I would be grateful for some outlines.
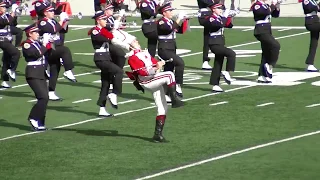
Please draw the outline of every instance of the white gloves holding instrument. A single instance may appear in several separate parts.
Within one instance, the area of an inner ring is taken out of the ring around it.
[[[47,33],[44,33],[42,39],[42,44],[45,46],[50,42],[52,41],[51,34]]]
[[[62,12],[59,16],[60,17],[60,21],[64,21],[62,22],[67,21],[69,20],[69,17],[67,13],[66,12]]]
[[[16,4],[12,4],[11,8],[13,13],[16,13],[16,11],[19,6]]]
[[[233,10],[227,9],[223,12],[222,16],[227,18],[228,17],[233,17],[240,13],[240,11],[238,10]]]
[[[125,15],[125,9],[121,9],[119,12],[119,16],[122,17]]]
[[[117,29],[115,30],[119,29],[119,28],[121,24],[120,20],[115,20],[113,25],[113,29]]]
[[[180,12],[178,15],[178,19],[180,19],[181,20],[186,18],[186,14],[184,12]]]

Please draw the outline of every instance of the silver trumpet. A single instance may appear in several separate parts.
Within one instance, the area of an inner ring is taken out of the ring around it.
[[[133,26],[137,26],[137,23],[134,21],[130,22],[122,22],[121,25],[124,26],[129,27]],[[108,25],[112,25],[114,23],[107,23]]]
[[[83,17],[83,15],[80,11],[78,14],[74,15],[71,16],[70,19],[75,19],[73,18],[82,19]]]
[[[78,14],[70,16],[69,19],[69,20],[76,19],[82,19],[83,17],[82,13],[80,11]],[[59,15],[56,15],[57,19],[59,19]]]

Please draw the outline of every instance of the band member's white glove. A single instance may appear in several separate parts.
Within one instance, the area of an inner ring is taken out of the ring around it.
[[[240,13],[237,13],[241,11],[231,10],[230,9],[228,17],[233,17],[237,15],[238,14]]]
[[[16,4],[12,4],[11,8],[13,13],[15,13],[17,8],[20,7]]]
[[[13,40],[13,37],[10,35],[8,35],[7,38],[10,42],[11,41]]]
[[[44,33],[42,37],[42,43],[45,47],[51,40],[51,34],[48,33]]]
[[[180,12],[178,15],[178,19],[182,20],[182,19],[186,18],[186,14],[184,12]]]
[[[228,17],[230,13],[230,9],[225,9],[223,13],[222,14],[223,17]]]
[[[119,16],[122,17],[125,15],[125,9],[121,9],[119,12]]]
[[[114,23],[113,29],[119,29],[119,28],[121,24],[122,23],[118,20],[115,20]]]
[[[59,15],[60,21],[64,21],[69,20],[69,17],[67,13],[65,12],[63,12]]]

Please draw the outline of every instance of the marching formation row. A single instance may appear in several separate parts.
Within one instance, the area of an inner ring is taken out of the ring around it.
[[[133,81],[133,85],[139,90],[152,92],[157,108],[156,124],[153,138],[155,142],[166,142],[162,134],[168,108],[167,101],[171,101],[173,109],[184,106],[182,89],[185,64],[183,59],[177,55],[176,33],[183,33],[187,30],[188,16],[182,12],[178,14],[177,19],[173,20],[174,15],[171,1],[157,0],[142,0],[139,4],[142,22],[142,32],[148,40],[148,50],[142,50],[137,38],[124,31],[125,25],[125,11],[119,7],[118,1],[103,2],[103,6],[98,6],[95,14],[92,18],[97,24],[87,32],[91,39],[94,50],[94,63],[101,71],[101,89],[97,103],[99,107],[99,116],[109,117],[113,115],[106,111],[106,105],[109,101],[113,108],[118,108],[117,96],[122,93],[122,83],[124,72],[123,68],[127,59],[132,71],[126,71],[125,74]],[[27,63],[25,75],[26,81],[34,92],[38,101],[31,110],[28,120],[35,131],[41,131],[46,130],[45,123],[47,105],[49,100],[60,100],[55,91],[56,85],[61,66],[65,68],[64,77],[73,82],[77,82],[72,72],[74,66],[70,49],[64,45],[65,35],[68,31],[69,16],[54,4],[41,0],[33,2],[38,21],[24,29],[28,40],[22,41],[22,54]],[[208,50],[215,54],[214,65],[213,69],[206,63],[204,69],[212,69],[210,80],[213,92],[224,92],[219,85],[220,76],[223,76],[226,83],[231,84],[234,80],[229,73],[235,71],[236,55],[232,49],[225,47],[224,28],[233,28],[232,20],[240,12],[233,10],[228,10],[221,4],[212,0],[198,0],[200,10],[198,16],[199,23],[204,27],[204,61],[208,61]],[[258,82],[265,83],[272,83],[272,70],[278,60],[280,45],[271,34],[271,17],[279,17],[280,11],[280,1],[274,0],[269,4],[264,0],[253,1],[251,8],[256,25],[253,35],[261,42],[262,54],[258,77]],[[8,0],[0,0],[0,47],[4,52],[2,72],[2,87],[10,88],[9,79],[15,81],[15,72],[21,52],[12,44],[12,35],[15,30],[12,28],[15,17],[16,4],[10,4]],[[302,3],[306,14],[306,27],[311,33],[311,41],[310,52],[306,62],[309,71],[318,71],[313,65],[320,28],[319,18],[316,13],[320,8],[312,1],[307,0]],[[227,60],[226,71],[222,70],[225,56]],[[54,19],[55,13],[60,15],[59,21]],[[11,13],[6,13],[8,6],[12,9]],[[119,9],[118,14],[114,14],[115,8]],[[157,48],[159,59],[155,59]],[[158,14],[163,16],[159,19],[155,19]],[[109,94],[110,85],[114,86]],[[46,84],[49,79],[49,86]]]

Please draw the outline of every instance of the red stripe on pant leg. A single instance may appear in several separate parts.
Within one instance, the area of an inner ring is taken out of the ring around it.
[[[142,81],[139,83],[143,84],[147,84],[153,81],[158,80],[164,78],[168,78],[166,77],[171,76],[166,74],[164,75],[158,76],[146,81]]]

